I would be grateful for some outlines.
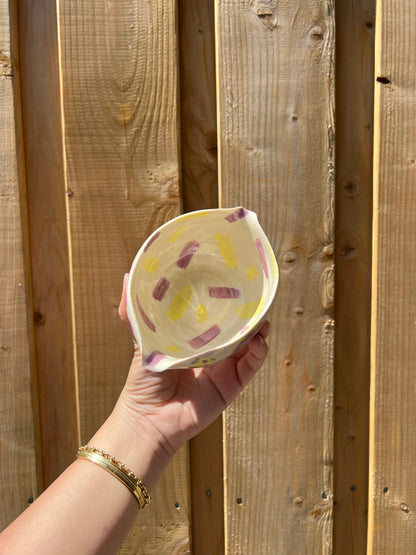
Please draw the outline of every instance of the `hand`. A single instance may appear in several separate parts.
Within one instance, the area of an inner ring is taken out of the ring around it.
[[[139,348],[135,343],[135,350],[127,381],[119,401],[119,410],[129,413],[129,417],[142,424],[144,420],[152,427],[167,450],[173,452],[183,443],[204,429],[226,408],[250,381],[263,364],[269,348],[265,341],[269,332],[269,322],[265,322],[255,337],[232,356],[211,366],[194,369],[174,369],[158,373],[147,370],[142,366]],[[128,324],[126,306],[126,274],[123,285],[123,291],[119,309],[121,320]]]

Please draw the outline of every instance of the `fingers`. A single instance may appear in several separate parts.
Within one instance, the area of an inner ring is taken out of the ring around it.
[[[239,382],[242,387],[245,387],[254,376],[263,364],[268,352],[268,346],[265,340],[269,332],[269,323],[266,322],[256,336],[252,339],[248,345],[248,349],[245,355],[237,362],[236,369]]]
[[[258,333],[249,344],[249,349],[247,354],[252,358],[254,357],[261,364],[263,363],[268,352],[268,346],[264,338]]]
[[[263,324],[258,333],[264,339],[266,339],[268,337],[270,329],[270,322],[266,320]]]

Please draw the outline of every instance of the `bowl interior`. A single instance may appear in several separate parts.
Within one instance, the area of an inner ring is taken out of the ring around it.
[[[133,326],[134,331],[137,324],[144,359],[165,357],[182,361],[194,359],[218,349],[223,345],[239,341],[258,321],[264,307],[275,294],[277,275],[277,266],[268,241],[259,225],[255,214],[242,208],[227,210],[215,210],[186,214],[164,225],[152,235],[144,245],[136,258],[131,271],[130,299],[136,321]]]

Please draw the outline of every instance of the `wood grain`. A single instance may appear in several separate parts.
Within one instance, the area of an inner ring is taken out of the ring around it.
[[[333,314],[334,138],[334,7],[332,2],[316,1],[290,3],[217,0],[216,7],[219,132],[220,206],[242,205],[255,210],[275,249],[281,273],[278,297],[271,315],[270,351],[267,363],[251,385],[226,412],[224,434],[225,450],[226,552],[231,554],[330,553],[332,549],[333,365],[334,319]]]
[[[222,418],[219,418],[205,430],[191,440],[190,445],[192,516],[192,552],[196,555],[222,555],[224,551],[224,500],[222,436]]]
[[[410,554],[416,551],[415,501],[416,495],[416,471],[414,462],[416,457],[415,366],[414,346],[416,339],[415,319],[416,307],[415,271],[416,264],[416,63],[414,55],[416,44],[415,24],[416,18],[416,4],[410,0],[399,3],[388,0],[381,0],[377,5],[375,83],[373,276],[371,357],[370,474],[368,554],[397,553]]]
[[[196,3],[190,0],[179,0],[178,5],[179,36],[180,48],[181,147],[182,199],[184,212],[218,207],[217,148],[216,113],[215,68],[214,0],[205,0]],[[222,449],[222,417],[190,441],[190,459],[192,506],[192,552],[199,555],[221,555],[224,551],[223,464]]]
[[[76,355],[78,373],[81,441],[87,440],[111,410],[124,382],[131,357],[131,341],[117,315],[123,276],[145,238],[159,225],[179,213],[178,57],[175,1],[161,0],[153,2],[103,2],[74,3],[69,0],[60,0],[59,5],[59,21],[68,209],[70,236]],[[152,507],[140,514],[136,525],[120,553],[182,553],[189,543],[189,500],[187,452],[185,447],[178,455],[155,492]]]
[[[22,145],[17,46],[17,38],[15,34],[16,14],[14,4],[1,0],[0,5],[0,217],[0,308],[2,316],[0,322],[0,462],[1,466],[0,497],[2,509],[0,515],[0,530],[4,528],[28,506],[28,502],[36,497],[41,486],[36,469],[37,452],[35,434],[37,427],[36,380],[32,380],[33,362],[33,328],[30,324],[31,307],[30,284],[28,273],[30,261],[28,257],[26,215],[24,187],[24,169]],[[32,399],[32,383],[34,392]]]
[[[334,492],[335,505],[334,518],[334,553],[366,554],[368,492],[368,454],[370,362],[371,251],[372,211],[372,161],[375,0],[363,0],[359,2],[340,2],[336,4],[336,177],[335,260],[336,264],[335,285],[335,415]]]
[[[66,203],[61,121],[61,111],[55,2],[26,0],[18,3],[19,48],[21,75],[22,105],[29,226],[37,367],[42,446],[43,474],[44,485],[48,486],[73,460],[80,442],[78,426],[78,413],[72,327],[69,256],[66,217]]]
[[[214,0],[193,1],[189,0],[180,0],[178,3],[179,11],[180,63],[181,119],[181,156],[183,208],[185,212],[209,208],[218,207],[217,148],[216,115],[215,45],[214,26]]]

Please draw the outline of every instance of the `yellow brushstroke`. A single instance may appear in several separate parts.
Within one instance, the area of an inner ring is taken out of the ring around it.
[[[181,288],[173,300],[166,314],[173,321],[178,321],[182,317],[190,302],[193,292],[192,287],[188,284]]]
[[[207,320],[209,318],[207,310],[205,306],[205,305],[202,304],[195,307],[195,313],[197,318],[199,322],[203,322]]]
[[[147,271],[151,273],[153,273],[157,270],[158,264],[158,259],[152,256],[153,255],[148,255],[144,260],[142,264],[142,268]]]
[[[214,361],[215,363],[215,359],[209,358],[202,358],[200,359],[191,365],[192,368],[200,367],[208,365],[213,363]]]
[[[224,234],[216,234],[216,239],[221,252],[221,254],[227,266],[233,269],[237,269],[238,265],[237,259],[235,253],[231,240],[229,236]]]
[[[249,319],[254,317],[258,315],[262,308],[264,300],[262,296],[261,298],[254,301],[251,301],[237,307],[237,316],[242,319]]]
[[[180,215],[179,221],[185,221],[194,219],[204,217],[207,215],[208,215],[209,211],[197,211],[197,212],[185,214],[181,216]]]
[[[257,268],[253,265],[250,265],[247,269],[246,271],[246,275],[249,280],[252,281],[255,279],[258,273],[258,272]]]
[[[176,345],[169,345],[171,346],[166,346],[165,349],[171,353],[174,354],[178,353],[182,349]]]
[[[168,243],[172,243],[176,241],[180,236],[186,230],[188,226],[181,226],[169,237],[168,242]]]

